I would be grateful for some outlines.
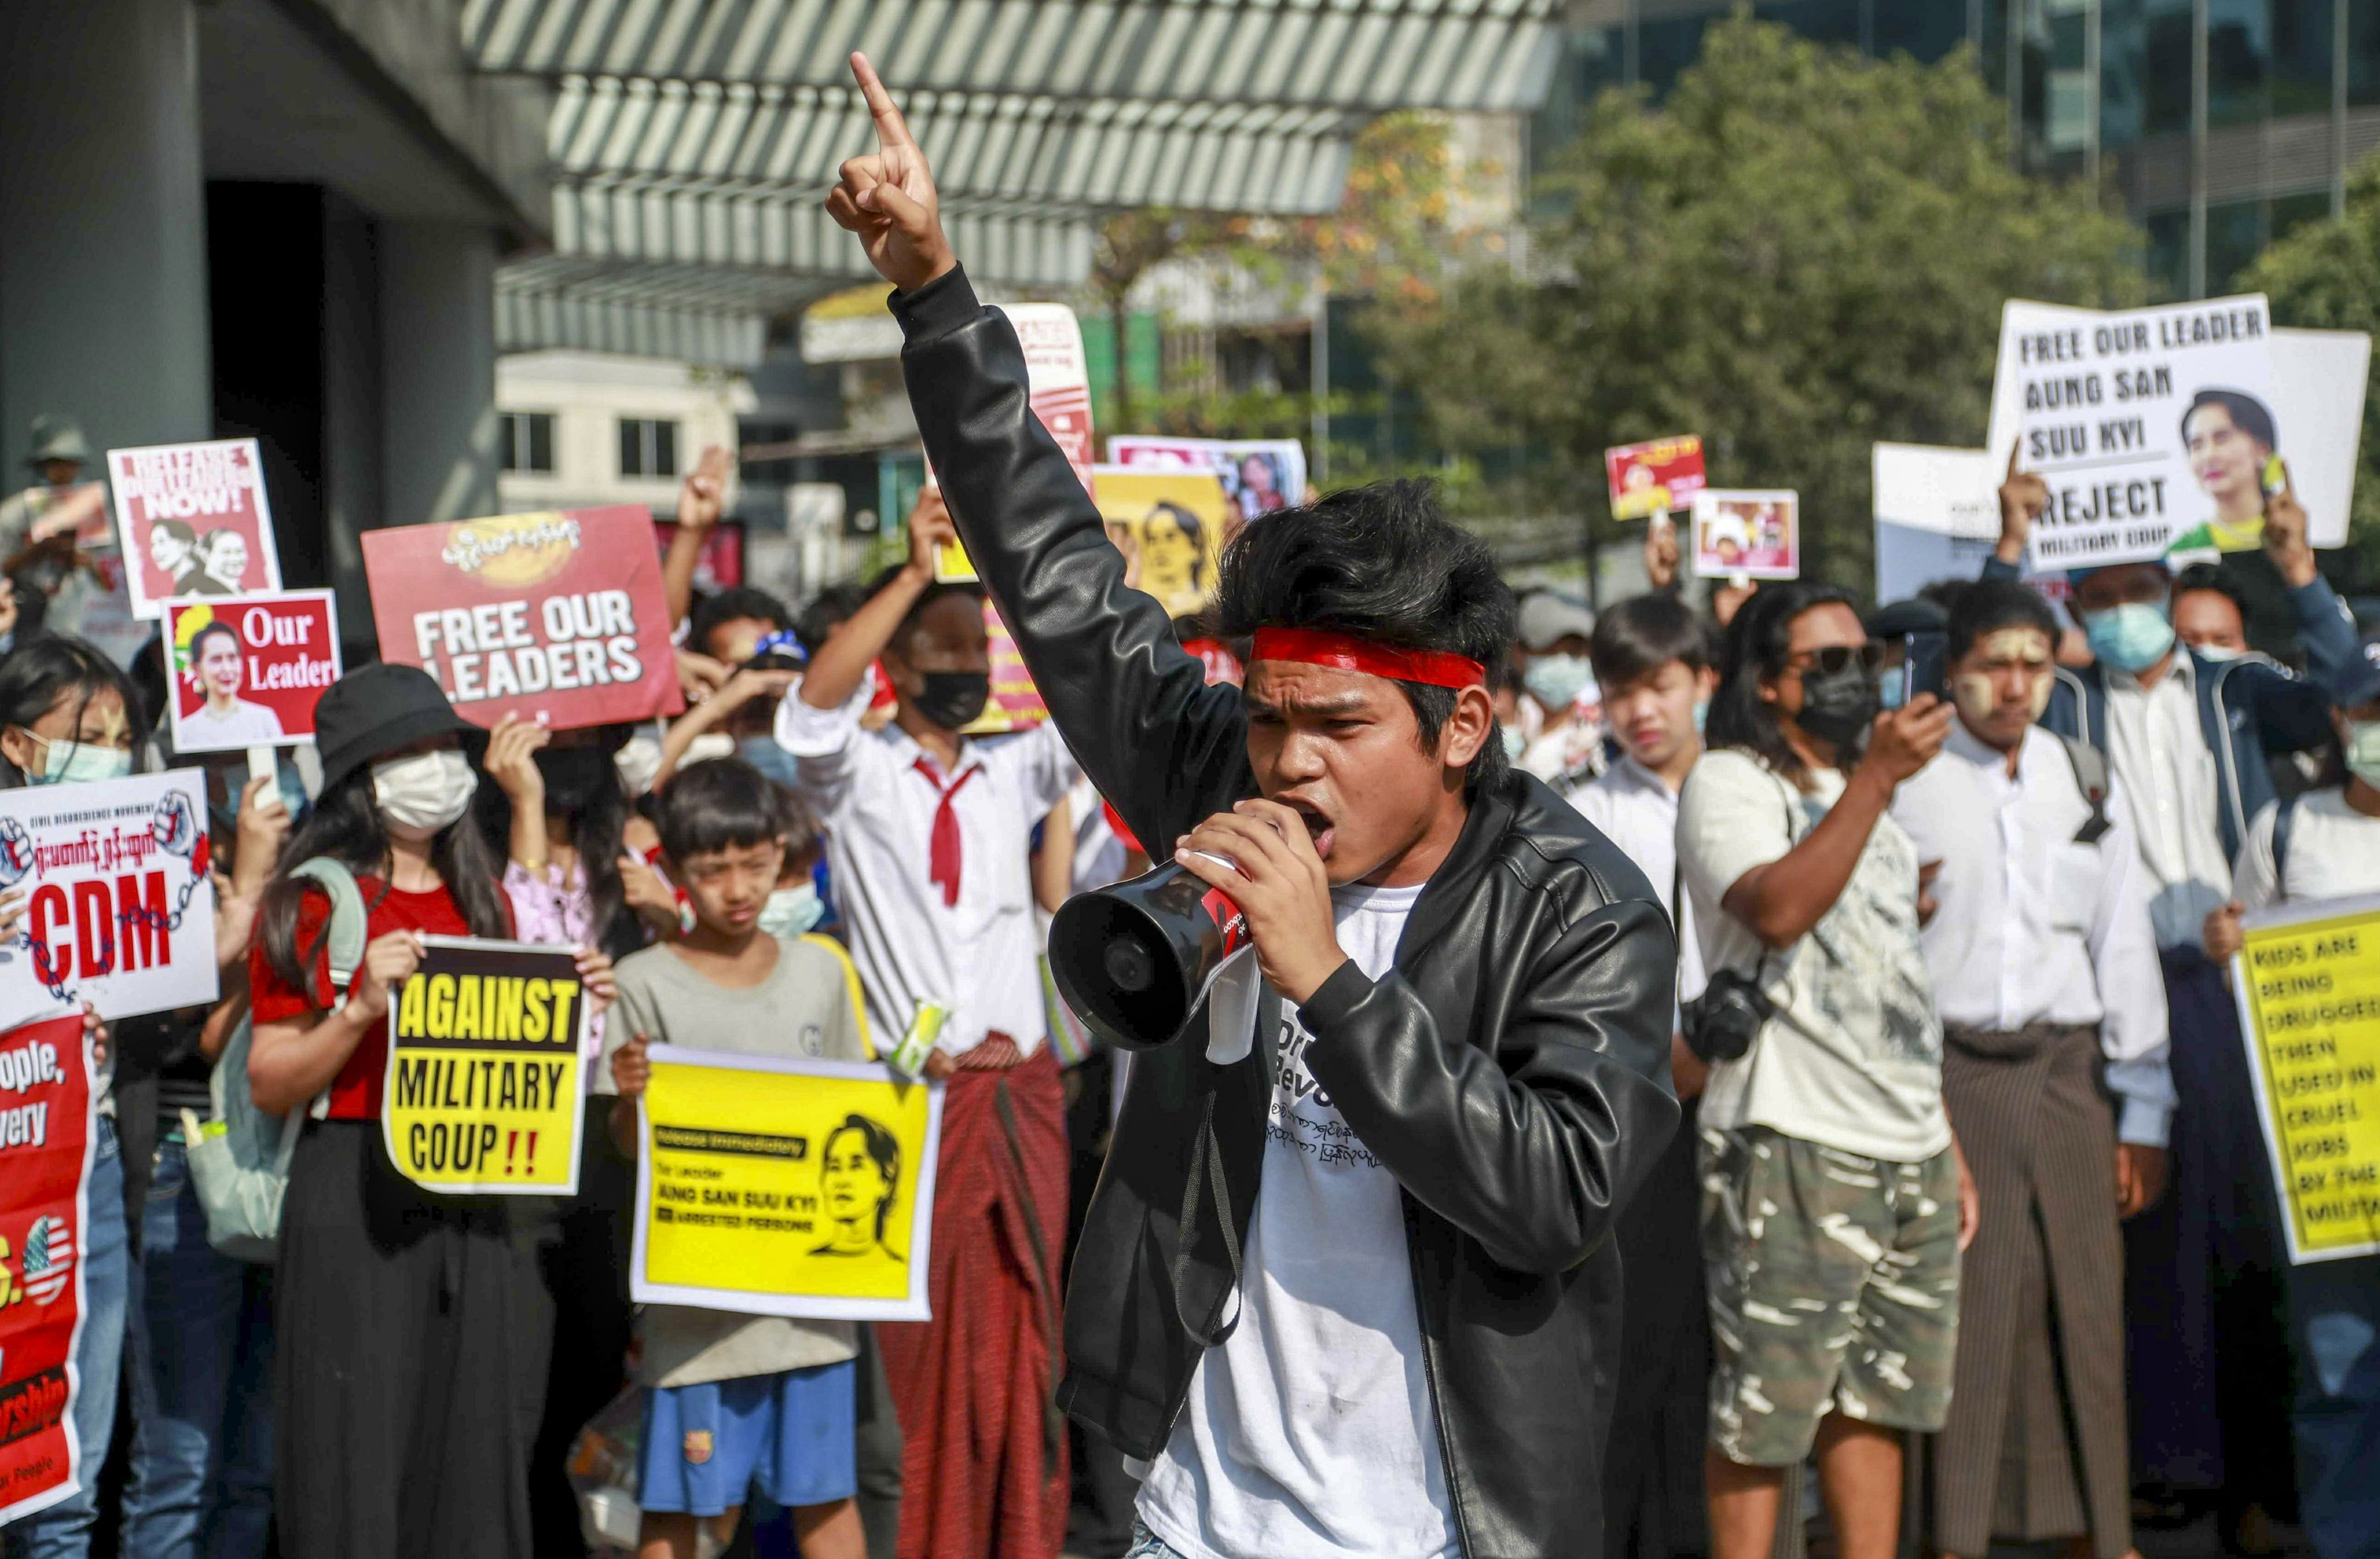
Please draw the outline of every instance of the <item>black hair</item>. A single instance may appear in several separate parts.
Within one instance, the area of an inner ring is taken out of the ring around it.
[[[936,581],[930,583],[920,592],[885,642],[895,655],[905,655],[905,642],[917,628],[927,612],[945,599],[953,596],[964,596],[979,604],[987,598],[982,584],[973,581]],[[894,564],[880,571],[868,582],[866,594],[870,599],[893,584],[906,566]]]
[[[1180,505],[1160,501],[1151,510],[1149,518],[1169,520],[1195,547],[1191,566],[1191,581],[1194,586],[1203,586],[1208,569],[1204,542],[1205,527],[1200,518]]]
[[[857,582],[845,582],[821,589],[796,615],[792,629],[812,657],[838,627],[852,618],[869,597],[869,591]]]
[[[876,1210],[876,1237],[880,1244],[899,1184],[902,1167],[902,1149],[898,1138],[881,1124],[854,1112],[826,1134],[820,1151],[821,1176],[832,1140],[844,1133],[856,1131],[861,1135],[866,1151],[878,1167],[886,1183],[887,1194]]]
[[[320,856],[336,860],[357,874],[379,876],[382,890],[366,907],[374,909],[395,888],[389,838],[382,822],[373,788],[372,765],[360,764],[326,789],[308,811],[284,847],[281,863],[261,896],[258,932],[271,969],[282,981],[312,996],[314,988],[306,969],[329,932],[327,921],[314,945],[301,950],[296,938],[299,908],[306,893],[323,891],[310,879],[289,876],[287,866]],[[473,936],[501,939],[514,931],[508,901],[501,888],[502,860],[471,811],[468,810],[433,838],[430,859]]]
[[[1598,615],[1590,639],[1589,656],[1597,680],[1608,692],[1640,679],[1672,662],[1682,663],[1691,672],[1702,672],[1712,664],[1709,633],[1692,609],[1672,593],[1656,592],[1621,601]]]
[[[2260,400],[2240,392],[2220,389],[2201,389],[2195,396],[2180,420],[2180,430],[2184,445],[2188,444],[2190,420],[2203,406],[2217,406],[2227,410],[2234,425],[2270,450],[2277,448],[2278,441],[2275,420],[2269,408]]]
[[[726,622],[747,619],[766,622],[783,631],[794,627],[789,613],[782,602],[770,592],[747,586],[736,586],[720,591],[705,599],[691,615],[688,640],[692,650],[710,655],[710,634]]]
[[[2011,579],[1987,579],[1974,581],[1960,594],[1947,619],[1945,651],[1948,661],[1956,661],[1967,653],[1978,638],[2009,627],[2030,627],[2043,632],[2054,649],[2059,635],[2056,615],[2046,600],[2031,588]]]
[[[538,757],[563,751],[585,751],[601,755],[613,784],[596,786],[584,804],[565,816],[568,843],[576,851],[589,900],[588,924],[596,945],[616,960],[642,948],[650,940],[644,922],[627,905],[618,862],[625,852],[625,828],[633,810],[613,760],[634,734],[634,725],[615,724],[593,728],[594,740],[574,749],[549,746]],[[492,850],[507,851],[513,806],[500,786],[482,782],[475,794],[474,808]],[[565,816],[554,809],[554,795],[549,787],[545,801],[550,815]]]
[[[153,521],[151,528],[152,533],[161,531],[183,544],[195,550],[198,543],[198,533],[192,526],[179,519],[165,518]]]
[[[1224,550],[1215,624],[1226,639],[1244,638],[1267,626],[1341,631],[1390,647],[1451,652],[1476,661],[1485,670],[1491,693],[1505,677],[1515,630],[1515,602],[1486,544],[1442,516],[1433,483],[1408,479],[1337,491],[1307,507],[1282,511],[1242,529]],[[1399,681],[1415,713],[1422,749],[1435,753],[1459,694],[1451,688]],[[1492,731],[1465,772],[1464,793],[1473,798],[1503,778],[1509,760]]]
[[[200,644],[210,636],[220,633],[230,638],[237,650],[245,650],[245,645],[237,630],[227,622],[217,619],[210,622],[194,633],[188,643],[188,652],[191,663],[195,664],[200,654]]]
[[[728,757],[698,763],[676,773],[661,796],[656,822],[665,856],[681,866],[696,856],[724,849],[761,846],[784,840],[790,825],[776,786],[756,767],[742,758]]]
[[[2173,584],[2171,594],[2176,601],[2183,593],[2192,591],[2211,591],[2224,596],[2239,612],[2244,627],[2250,612],[2246,597],[2235,577],[2222,566],[2209,562],[2193,563],[2180,572]]]
[[[1792,622],[1809,611],[1830,604],[1852,605],[1852,596],[1839,587],[1799,579],[1769,583],[1742,605],[1728,626],[1719,663],[1719,684],[1706,715],[1706,740],[1712,748],[1731,748],[1749,752],[1800,786],[1807,781],[1806,767],[1786,740],[1774,708],[1760,696],[1762,680],[1782,670],[1788,657]]]
[[[90,701],[103,691],[114,691],[123,703],[136,754],[148,733],[149,721],[144,701],[122,668],[89,642],[71,636],[46,635],[18,645],[0,664],[0,725],[29,729],[65,700],[74,700],[76,729]],[[0,788],[26,785],[30,778],[12,762],[0,756]]]

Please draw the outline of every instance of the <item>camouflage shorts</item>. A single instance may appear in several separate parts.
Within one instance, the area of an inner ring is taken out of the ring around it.
[[[1913,1164],[1874,1160],[1756,1127],[1701,1132],[1702,1239],[1715,1349],[1709,1396],[1711,1443],[1733,1462],[1760,1466],[1796,1465],[1810,1453],[1819,1418],[1830,1410],[1883,1427],[1937,1431],[1947,1417],[1955,1352],[1959,1270],[1957,1170],[1950,1150]]]

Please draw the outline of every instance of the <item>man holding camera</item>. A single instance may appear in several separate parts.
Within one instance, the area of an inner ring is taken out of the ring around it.
[[[1941,1553],[1981,1559],[1996,1540],[2031,1543],[2067,1539],[2080,1554],[2119,1559],[2132,1550],[2125,1382],[2122,1243],[2119,1224],[2158,1199],[2175,1093],[2168,1065],[2168,1007],[2131,811],[2095,751],[2034,724],[2050,696],[2058,624],[2045,600],[2017,582],[1990,579],[1968,586],[1950,607],[1946,632],[1949,694],[1958,714],[1940,755],[1898,790],[1890,814],[1914,840],[1936,905],[1921,936],[1945,1030],[1943,1092],[1980,1193],[1982,1220],[1965,1263],[1953,1394],[1947,1425],[1931,1445],[1930,1535]]]
[[[1708,980],[1685,1025],[1689,1044],[1715,1064],[1701,1102],[1704,1248],[1715,1350],[1706,1477],[1713,1559],[1761,1559],[1771,1551],[1784,1478],[1815,1450],[1842,1559],[1891,1559],[1899,1545],[1903,1432],[1938,1431],[1948,1407],[1958,1319],[1959,1255],[1973,1211],[1941,1096],[1941,1036],[1917,936],[1918,852],[1888,812],[1895,791],[1939,751],[1952,716],[1930,693],[1880,713],[1876,649],[1842,591],[1806,579],[1762,589],[1731,620],[1706,731],[1711,749],[1687,778],[1681,802],[1678,853]]]
[[[1593,1553],[1621,1296],[1613,1220],[1675,1126],[1667,1070],[1674,948],[1658,901],[1639,871],[1539,783],[1510,773],[1498,740],[1488,673],[1510,646],[1514,609],[1483,546],[1439,517],[1426,487],[1388,483],[1251,522],[1225,552],[1218,612],[1224,635],[1254,635],[1245,690],[1209,685],[1155,601],[1128,590],[1098,512],[1029,408],[1023,353],[1004,316],[978,306],[941,233],[927,164],[875,74],[856,59],[880,150],[845,164],[828,207],[892,285],[912,404],[953,513],[1063,734],[1137,836],[1158,844],[1243,912],[1264,980],[1253,1030],[1196,1013],[1182,1036],[1139,1056],[1072,1273],[1062,1400],[1079,1419],[1151,1467],[1135,1553],[1148,1559],[1503,1559]]]

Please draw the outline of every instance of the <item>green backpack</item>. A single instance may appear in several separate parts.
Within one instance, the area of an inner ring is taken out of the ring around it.
[[[285,1119],[262,1111],[254,1102],[247,1073],[252,1021],[244,1017],[229,1036],[210,1077],[212,1120],[202,1125],[188,1108],[181,1113],[190,1178],[206,1219],[209,1241],[220,1252],[243,1261],[270,1264],[274,1258],[290,1163],[305,1114],[295,1110]],[[327,956],[334,989],[344,990],[361,963],[368,939],[368,912],[351,871],[329,858],[312,858],[291,869],[291,876],[309,878],[324,889],[332,903],[327,930]]]

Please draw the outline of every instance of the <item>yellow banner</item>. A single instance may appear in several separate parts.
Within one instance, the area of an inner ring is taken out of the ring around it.
[[[2380,1252],[2380,899],[2317,903],[2251,919],[2231,973],[2294,1262]]]
[[[390,997],[388,1054],[382,1116],[386,1151],[400,1173],[426,1189],[453,1194],[570,1194],[577,1190],[583,1086],[584,993],[571,951],[536,944],[426,935],[420,966]]]
[[[940,1086],[905,1081],[881,1064],[721,1054],[655,1045],[642,1107],[631,1292],[635,1300],[816,1319],[918,1321],[929,1319],[927,1281],[942,1095]]]

